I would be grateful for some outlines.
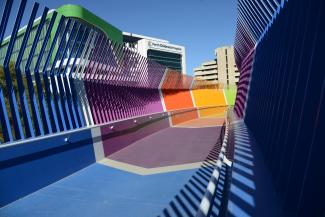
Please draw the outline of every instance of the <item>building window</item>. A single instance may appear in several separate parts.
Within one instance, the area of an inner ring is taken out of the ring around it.
[[[227,49],[225,49],[225,55],[227,67],[228,67],[228,60],[227,53]]]
[[[155,61],[167,67],[178,71],[182,71],[182,55],[180,54],[178,54],[166,52],[154,50],[149,49],[147,52],[147,55],[148,59]]]

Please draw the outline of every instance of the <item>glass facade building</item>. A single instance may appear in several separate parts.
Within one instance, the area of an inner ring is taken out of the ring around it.
[[[159,63],[171,69],[173,69],[181,72],[183,70],[182,67],[182,55],[180,54],[167,52],[149,49],[147,52],[147,56],[149,60],[150,59]]]
[[[135,49],[143,56],[173,70],[175,70],[183,74],[186,74],[185,47],[183,46],[172,44],[167,40],[150,37],[142,35],[125,32],[123,32],[123,43],[130,48]]]

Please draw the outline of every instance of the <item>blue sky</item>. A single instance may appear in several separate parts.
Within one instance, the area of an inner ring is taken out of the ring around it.
[[[123,31],[151,36],[168,40],[172,43],[182,45],[186,47],[187,74],[192,74],[192,69],[197,66],[202,62],[214,58],[214,49],[221,46],[233,44],[236,24],[236,0],[138,0],[74,0],[39,0],[42,6],[47,6],[50,8],[56,8],[63,4],[78,4],[86,8],[105,20]],[[29,0],[27,9],[31,10],[31,6],[34,1]],[[3,0],[0,4],[2,14],[3,8]],[[18,5],[19,1],[15,0],[16,8]]]

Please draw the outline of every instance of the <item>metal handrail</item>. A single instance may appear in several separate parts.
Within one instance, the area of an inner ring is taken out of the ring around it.
[[[214,198],[216,193],[217,187],[220,177],[220,172],[223,164],[225,163],[231,166],[231,162],[226,158],[226,150],[228,142],[229,130],[229,121],[228,112],[226,112],[226,116],[225,121],[223,128],[225,132],[224,135],[221,131],[221,138],[223,137],[222,142],[222,146],[215,166],[213,171],[205,193],[201,201],[199,208],[197,212],[196,217],[206,217],[210,215],[211,210]]]
[[[160,118],[161,116],[166,118],[172,116],[188,112],[198,110],[202,110],[212,108],[217,108],[222,106],[207,106],[203,107],[198,107],[181,109],[177,109],[170,111],[158,112],[144,115],[136,116],[119,120],[109,122],[101,124],[93,125],[80,128],[76,129],[66,130],[68,131],[54,133],[36,137],[34,137],[22,140],[18,140],[0,145],[0,151],[2,149],[1,148],[5,148],[11,146],[24,144],[27,142],[32,142],[37,141],[48,138],[52,138],[57,136],[70,134],[82,131],[105,126],[113,126],[126,121],[135,121],[138,119],[149,117],[147,118],[151,121],[156,120],[151,117],[158,115]]]

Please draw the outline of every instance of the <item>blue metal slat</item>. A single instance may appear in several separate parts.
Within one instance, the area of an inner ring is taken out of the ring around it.
[[[43,69],[42,73],[43,75],[43,79],[45,87],[46,99],[49,111],[53,132],[59,132],[60,128],[58,120],[58,116],[56,112],[54,103],[52,97],[52,95],[49,82],[49,78],[47,72],[47,68],[49,64],[54,48],[55,48],[58,37],[64,22],[65,18],[64,16],[61,16],[58,26],[52,41]]]
[[[272,1],[268,0],[267,0],[268,4],[269,4],[273,11],[274,14],[277,10],[278,5],[277,5],[275,1],[271,0]]]
[[[13,0],[7,0],[5,6],[3,15],[1,20],[0,29],[0,42],[2,43],[4,35],[8,22],[8,21],[12,7],[13,3]]]
[[[22,129],[22,125],[19,114],[17,101],[16,98],[14,91],[12,80],[9,67],[11,55],[13,50],[16,39],[16,37],[22,18],[26,5],[26,0],[22,0],[20,4],[13,30],[11,35],[9,44],[7,50],[4,62],[4,68],[6,80],[6,84],[8,92],[8,96],[11,113],[14,128],[15,132],[15,137],[17,140],[22,139],[25,137]]]
[[[246,24],[249,28],[248,32],[249,31],[252,32],[258,40],[258,37],[259,39],[261,34],[260,30],[253,26],[250,20],[248,19],[246,14],[243,13],[245,12],[239,11],[239,15],[240,17]]]
[[[269,15],[271,14],[265,12],[266,9],[265,8],[262,3],[261,5],[259,2],[260,1],[256,1],[252,4],[257,4],[257,6],[261,9],[259,11],[263,14],[264,14],[265,17],[268,21],[269,23],[272,18],[273,17]]]
[[[256,14],[252,14],[254,13],[248,9],[246,5],[240,4],[239,5],[240,9],[241,7],[241,11],[250,22],[251,22],[252,26],[259,30],[261,36],[261,34],[262,34],[264,30],[264,26],[258,22],[257,23],[257,19],[255,15]]]
[[[71,31],[68,30],[67,34],[69,35],[67,41],[65,36],[60,39],[63,44],[62,40],[64,39],[66,44],[63,50],[62,55],[58,69],[54,69],[54,75],[56,78],[59,91],[58,90],[58,95],[63,113],[67,129],[72,129],[73,127],[73,121],[71,117],[71,114],[69,106],[67,102],[66,94],[65,90],[63,86],[63,81],[60,73],[68,51],[72,38],[73,34],[74,36],[76,25],[77,27],[77,22],[74,21],[73,24]],[[67,62],[65,67],[69,66],[68,65],[68,62]]]
[[[254,44],[255,44],[256,40],[256,38],[250,30],[249,32],[249,29],[246,24],[247,23],[241,22],[243,21],[238,19],[237,25],[241,28],[241,31],[244,31],[240,34],[246,33],[246,36],[247,34],[249,38],[251,43]]]
[[[60,97],[59,96],[56,77],[55,76],[55,71],[56,71],[55,67],[60,55],[60,50],[61,52],[64,48],[64,44],[66,41],[66,36],[69,30],[71,23],[71,19],[68,19],[68,20],[65,25],[64,31],[63,31],[55,57],[52,66],[50,70],[50,77],[54,103],[58,116],[57,116],[60,128],[60,131],[65,131],[69,128],[69,124],[67,128],[68,121],[64,111],[63,110]]]
[[[77,67],[75,76],[76,83],[75,83],[77,88],[74,90],[78,91],[77,93],[77,97],[80,101],[83,109],[83,113],[86,123],[88,126],[93,124],[92,115],[92,113],[89,107],[88,99],[86,98],[86,94],[83,81],[85,76],[85,72],[89,63],[93,47],[97,37],[97,32],[96,32],[92,29],[91,29],[84,48],[81,55],[80,60],[80,62]],[[72,73],[71,76],[72,78]]]
[[[13,137],[10,124],[8,115],[5,103],[5,99],[4,99],[2,87],[0,85],[0,116],[1,126],[3,137],[4,142],[9,142],[13,141]],[[7,24],[8,24],[8,20],[12,6],[13,2],[13,0],[7,0],[5,6],[3,15],[1,20],[0,27],[0,44],[2,44],[3,39]]]
[[[260,10],[257,9],[253,3],[252,5],[250,1],[247,1],[246,3],[251,11],[253,11],[253,13],[257,16],[260,21],[262,26],[263,26],[263,28],[268,25],[268,21],[265,18],[261,13]]]
[[[30,104],[32,112],[34,125],[35,129],[35,133],[32,124],[31,117],[28,105],[25,88],[23,82],[20,66],[27,44],[32,28],[39,5],[38,3],[34,3],[32,11],[23,39],[19,52],[15,66],[15,69],[18,87],[20,102],[21,109],[24,122],[25,126],[26,137],[35,137],[35,134],[40,136],[40,131],[43,132],[42,127],[39,116],[38,107],[35,97],[33,85],[29,71],[25,71],[26,78],[29,92],[30,100]],[[29,52],[29,58],[34,55]]]
[[[260,1],[265,9],[271,17],[270,21],[271,19],[272,21],[273,14],[271,10],[270,9],[270,8],[267,3],[263,2],[266,0],[262,0]]]
[[[67,77],[67,70],[69,67],[70,62],[73,55],[73,53],[76,48],[77,42],[82,32],[82,24],[79,24],[79,26],[72,46],[70,52],[69,57],[68,57],[66,66],[63,73],[62,72],[62,77],[64,84],[65,91],[70,112],[73,116],[72,122],[73,124],[73,128],[79,128],[80,126],[79,122],[79,118],[76,110],[73,103],[72,97],[72,93],[73,93]],[[72,68],[69,69],[72,70]]]
[[[68,76],[70,86],[71,90],[73,103],[75,108],[77,111],[78,122],[80,127],[86,126],[85,125],[85,121],[83,115],[81,111],[80,104],[81,103],[78,99],[77,91],[75,85],[74,79],[72,78],[72,74],[74,70],[77,59],[78,58],[80,53],[83,49],[85,45],[84,42],[86,43],[85,38],[90,36],[90,32],[87,27],[85,29],[81,39],[80,44],[77,51],[73,62]],[[82,59],[81,55],[79,59],[79,64],[81,64],[81,57]],[[74,73],[78,73],[77,71]]]
[[[94,30],[91,29],[88,37],[87,38],[86,43],[85,41],[85,46],[81,54],[80,61],[76,69],[76,72],[79,72],[74,75],[76,75],[75,78],[79,80],[82,80],[84,71],[85,71],[87,60],[88,62],[89,55],[91,51],[92,47],[92,44],[96,36],[94,35],[96,34]],[[72,75],[71,73],[70,75]]]
[[[259,29],[253,26],[250,19],[248,19],[249,17],[244,12],[242,9],[242,6],[238,4],[238,18],[242,20],[246,25],[248,28],[249,26],[248,31],[253,33],[255,37],[255,38],[259,38],[260,34]]]
[[[4,99],[2,88],[0,88],[0,115],[2,131],[4,142],[9,142],[13,141],[13,136],[11,130],[10,124],[7,112]]]
[[[51,123],[49,117],[47,106],[45,101],[44,96],[41,80],[39,72],[40,65],[48,42],[53,25],[57,15],[57,12],[53,12],[51,20],[48,28],[41,48],[34,69],[34,75],[36,84],[39,103],[40,107],[40,111],[42,119],[44,132],[46,134],[52,133],[52,128]],[[47,14],[49,9],[45,7],[36,33],[32,47],[36,47],[42,30],[45,23]]]
[[[68,70],[66,70],[70,67],[65,67],[65,69],[63,73],[62,72],[62,77],[66,94],[68,104],[70,112],[73,116],[73,127],[75,128],[79,128],[80,126],[80,119],[77,108],[75,106],[73,100],[73,91],[68,78],[67,74]],[[76,46],[78,42],[78,39],[82,36],[83,30],[82,32],[83,27],[80,23],[78,29],[78,30],[74,40],[74,42],[72,46],[71,51],[69,55],[67,63],[70,65],[71,59],[75,50],[78,51],[78,49]],[[71,66],[69,70],[72,70]],[[74,62],[73,60],[72,63]]]

